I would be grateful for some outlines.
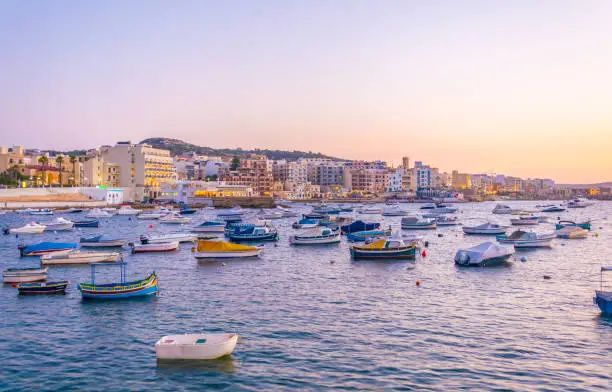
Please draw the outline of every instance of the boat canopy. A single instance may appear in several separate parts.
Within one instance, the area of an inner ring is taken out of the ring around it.
[[[606,271],[604,272],[612,271],[612,266],[602,266],[601,269],[602,272]]]
[[[256,250],[258,247],[238,244],[222,241],[208,241],[204,240],[202,241],[198,241],[197,250],[199,252],[222,252],[243,251],[247,251]]]

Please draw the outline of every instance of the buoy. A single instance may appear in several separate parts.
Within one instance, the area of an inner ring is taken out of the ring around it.
[[[443,234],[442,233],[438,233],[438,237],[443,237]]]
[[[427,253],[426,254],[426,250],[423,250],[421,255],[423,256],[421,257],[426,257]]]
[[[17,283],[14,283],[10,285],[13,287],[17,287]]]
[[[424,241],[424,246],[427,247],[429,246],[429,242],[428,241]]]
[[[150,223],[149,228],[153,228],[153,225],[151,224]]]
[[[416,286],[420,286],[420,281],[417,280],[416,282]]]
[[[334,260],[330,260],[330,264],[334,264],[336,262]]]
[[[563,243],[560,245],[565,246],[566,246],[566,243]]]
[[[527,260],[527,258],[523,256],[524,257],[521,257],[520,261],[522,262],[526,262]]]
[[[542,277],[546,280],[552,279],[551,278],[551,276],[547,275],[545,275]]]
[[[596,232],[594,236],[597,237],[600,235],[597,233]]]
[[[191,250],[191,252],[195,252],[196,251],[196,247],[192,247]]]

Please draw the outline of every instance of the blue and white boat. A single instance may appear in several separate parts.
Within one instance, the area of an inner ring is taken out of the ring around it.
[[[600,308],[602,315],[612,315],[612,291],[604,290],[604,272],[612,272],[612,266],[604,267],[602,266],[600,270],[601,277],[600,278],[600,290],[596,291],[593,300],[596,305]]]
[[[586,230],[590,230],[591,228],[591,222],[592,221],[589,220],[581,222],[567,221],[559,221],[556,225],[556,230],[559,230],[565,227],[579,227]]]
[[[22,257],[27,256],[39,256],[48,253],[61,251],[65,251],[77,248],[79,246],[75,243],[61,242],[39,242],[41,243],[27,245],[23,244],[18,245],[18,248]]]
[[[290,244],[295,245],[312,245],[335,244],[341,242],[340,236],[340,232],[327,228],[316,228],[308,232],[292,236],[289,238]]]
[[[391,236],[392,231],[390,227],[389,229],[385,230],[374,230],[355,232],[351,233],[347,233],[347,239],[351,242],[364,242],[370,239],[385,237]]]
[[[406,217],[402,218],[401,223],[401,228],[404,229],[436,229],[437,225],[436,220],[432,219],[420,219],[415,216]]]
[[[191,229],[192,232],[201,233],[223,233],[225,230],[226,222],[211,221],[205,221],[200,224],[196,226]]]
[[[347,225],[341,226],[341,231],[345,234],[363,231],[367,231],[380,229],[380,223],[377,222],[369,223],[359,220],[351,223]]]
[[[126,267],[127,263],[123,262],[113,263],[90,264],[91,270],[91,283],[80,283],[78,287],[83,299],[96,299],[101,300],[122,299],[145,296],[154,295],[158,293],[158,281],[157,276],[154,272],[144,279],[130,282],[126,282]],[[105,284],[97,284],[95,281],[95,272],[96,266],[119,266],[121,271],[121,277],[120,282]]]
[[[490,242],[486,242],[471,248],[458,250],[454,258],[455,263],[460,266],[471,267],[484,267],[502,264],[506,262],[514,253],[514,249],[506,247]]]
[[[126,240],[122,238],[108,235],[99,235],[91,237],[81,237],[80,242],[81,247],[121,247],[125,244]]]
[[[276,228],[264,226],[265,227],[256,226],[241,229],[239,228],[227,233],[227,235],[231,241],[236,242],[273,241],[278,241],[279,237]]]
[[[554,206],[548,206],[542,209],[541,212],[547,213],[560,212],[564,212],[566,209],[560,206],[556,206],[552,205]]]
[[[99,227],[100,223],[101,222],[97,219],[85,219],[81,220],[77,220],[73,221],[74,225],[74,227],[81,228],[95,228]]]
[[[299,229],[314,228],[318,226],[319,224],[319,220],[315,219],[310,219],[304,218],[294,223],[293,222],[292,227],[295,229]]]

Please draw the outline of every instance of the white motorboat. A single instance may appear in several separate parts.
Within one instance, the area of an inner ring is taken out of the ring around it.
[[[169,242],[174,241],[178,241],[179,243],[194,242],[198,239],[197,234],[183,233],[169,233],[171,234],[153,235],[144,235],[140,236],[140,240],[142,244],[149,244]]]
[[[460,249],[456,254],[454,258],[455,263],[461,266],[483,267],[501,264],[506,262],[514,252],[514,249],[506,247],[490,242],[486,242],[476,246],[466,249]]]
[[[46,280],[47,276],[47,272],[48,268],[43,268],[38,267],[34,268],[9,268],[3,271],[3,279],[4,283],[19,283],[34,282]]]
[[[103,207],[102,210],[111,214],[114,215],[117,213],[117,208],[113,207]]]
[[[567,207],[570,208],[585,208],[594,204],[594,202],[587,201],[587,200],[580,199],[576,199],[567,203]]]
[[[493,223],[486,223],[481,225],[475,226],[463,226],[463,230],[465,234],[470,234],[491,235],[496,235],[505,234],[508,227]]]
[[[492,214],[512,214],[515,210],[510,207],[506,205],[501,204],[497,204],[494,208],[492,212],[494,213]]]
[[[307,232],[296,235],[290,236],[289,240],[290,244],[295,245],[312,245],[329,244],[340,243],[340,231],[334,231],[329,228],[317,228]]]
[[[190,223],[191,219],[189,218],[174,214],[169,214],[159,219],[159,222],[165,224],[185,224]]]
[[[383,211],[382,208],[373,206],[366,206],[357,211],[361,214],[382,214]]]
[[[138,244],[132,243],[130,244],[133,253],[142,253],[161,252],[165,252],[174,251],[178,249],[179,245],[179,241],[169,241],[167,242],[146,243]]]
[[[43,209],[26,209],[26,212],[30,215],[53,215],[53,211],[51,209],[45,208],[41,208]]]
[[[156,356],[158,360],[207,360],[214,359],[229,355],[234,351],[239,337],[237,334],[229,333],[204,333],[202,334],[194,334],[172,335],[165,336],[158,340],[155,345]]]
[[[192,228],[191,231],[197,233],[222,233],[225,231],[226,223],[224,222],[208,221],[204,221],[199,225]]]
[[[577,239],[586,238],[588,234],[588,230],[582,228],[578,226],[566,226],[562,228],[555,231],[558,238],[569,239]]]
[[[136,218],[140,220],[157,220],[167,215],[167,213],[158,212],[152,211],[154,212],[144,212],[137,215]]]
[[[197,250],[195,253],[195,258],[199,260],[208,259],[239,258],[258,257],[263,250],[263,246],[251,246],[227,242],[225,241],[218,241],[203,240],[198,241]]]
[[[125,244],[126,240],[122,238],[104,235],[98,235],[93,237],[83,238],[80,239],[80,247],[121,247]]]
[[[94,208],[85,215],[86,217],[95,218],[108,218],[113,216],[113,214],[107,211],[98,208]]]
[[[457,208],[456,207],[452,207],[442,204],[436,204],[433,209],[429,209],[432,213],[443,214],[451,214],[456,212]]]
[[[458,218],[455,216],[450,217],[450,216],[441,215],[434,218],[435,221],[437,226],[454,226],[459,224]]]
[[[140,214],[143,211],[140,209],[136,209],[130,206],[123,206],[117,211],[117,215],[131,215],[131,216]]]
[[[46,226],[39,224],[35,222],[30,222],[24,226],[16,228],[5,228],[4,231],[5,234],[37,234],[41,233],[45,230]]]
[[[49,222],[44,223],[46,232],[47,231],[59,231],[72,230],[74,226],[74,222],[73,222],[62,217],[58,217],[53,220]]]
[[[518,218],[514,218],[510,220],[511,224],[517,226],[534,225],[538,225],[540,222],[540,218],[536,216],[521,216]]]
[[[385,207],[383,210],[382,215],[385,216],[406,216],[409,212],[403,209],[397,204],[393,204],[393,205]]]
[[[401,229],[436,229],[437,223],[435,219],[421,219],[415,216],[411,216],[402,218],[401,223]]]
[[[274,210],[269,210],[267,211],[263,209],[259,211],[258,216],[263,219],[268,219],[272,220],[281,219],[284,217],[282,211]]]
[[[48,253],[41,256],[41,265],[62,265],[83,264],[87,264],[105,262],[112,262],[117,260],[122,254],[118,252],[102,252],[90,251],[71,250],[67,251],[63,251]]]

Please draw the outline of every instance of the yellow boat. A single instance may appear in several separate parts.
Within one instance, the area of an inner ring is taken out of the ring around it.
[[[201,240],[197,242],[197,250],[195,254],[196,259],[208,259],[231,258],[258,257],[263,249],[263,246],[250,246],[223,241]]]

